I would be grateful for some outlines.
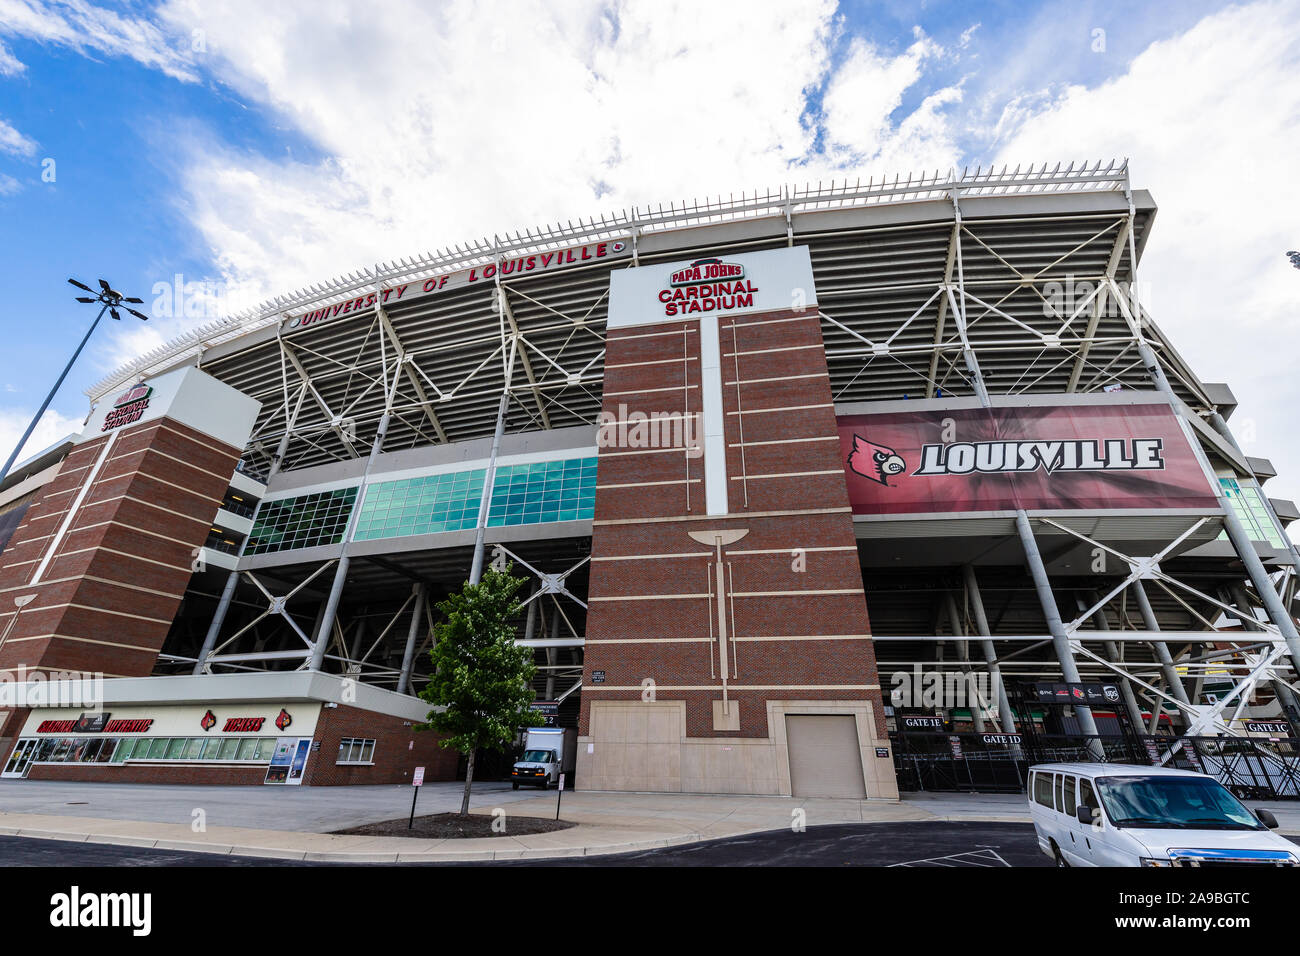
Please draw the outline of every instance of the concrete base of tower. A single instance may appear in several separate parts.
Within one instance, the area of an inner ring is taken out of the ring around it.
[[[772,700],[766,701],[767,737],[686,737],[686,701],[595,701],[591,704],[588,735],[578,737],[577,784],[583,790],[712,793],[897,800],[898,793],[889,741],[877,739],[875,704],[868,700]],[[741,705],[731,700],[728,710]]]

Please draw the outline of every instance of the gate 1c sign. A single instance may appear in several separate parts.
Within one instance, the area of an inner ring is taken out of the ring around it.
[[[849,496],[855,514],[910,514],[1028,510],[1101,509],[1217,508],[1217,500],[1169,404],[1147,403],[936,409],[839,417],[838,426]]]

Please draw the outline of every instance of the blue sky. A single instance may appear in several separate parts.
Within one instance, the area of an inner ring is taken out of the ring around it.
[[[0,277],[6,289],[7,359],[0,370],[0,443],[8,450],[92,316],[65,280],[105,278],[154,307],[155,288],[179,273],[208,292],[204,314],[104,326],[70,377],[29,450],[69,429],[87,410],[83,389],[132,356],[220,312],[364,265],[491,233],[618,207],[805,180],[901,173],[975,163],[1131,158],[1136,184],[1151,190],[1162,208],[1143,273],[1155,315],[1203,377],[1232,382],[1252,423],[1252,451],[1289,467],[1278,481],[1300,495],[1300,460],[1289,424],[1300,390],[1273,337],[1296,334],[1299,278],[1282,253],[1300,245],[1292,163],[1300,144],[1298,3],[1152,5],[1135,11],[1126,3],[831,3],[494,5],[490,3],[198,2],[102,4],[0,0]],[[46,161],[54,161],[54,182],[41,179]]]

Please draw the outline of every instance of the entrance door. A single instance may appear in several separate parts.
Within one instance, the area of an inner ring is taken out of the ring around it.
[[[20,739],[17,743],[0,776],[7,778],[22,778],[26,776],[40,744],[39,739]]]
[[[866,795],[860,748],[855,717],[851,715],[786,715],[786,727],[792,790],[793,795],[803,797],[832,797],[864,799]]]

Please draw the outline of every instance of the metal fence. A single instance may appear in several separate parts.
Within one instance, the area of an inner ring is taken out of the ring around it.
[[[1169,736],[1130,735],[1094,736],[1034,733],[1019,735],[901,731],[891,734],[898,785],[901,791],[992,792],[1024,792],[1029,767],[1042,763],[1094,761],[1099,753],[1106,762],[1154,766],[1180,739]],[[1239,797],[1251,799],[1300,799],[1300,740],[1291,738],[1187,737],[1163,766],[1199,771],[1213,776]]]

